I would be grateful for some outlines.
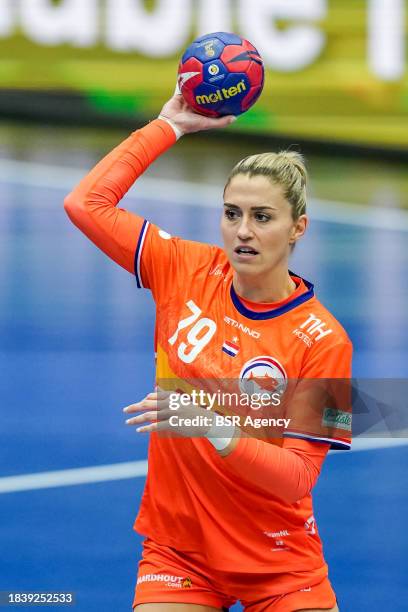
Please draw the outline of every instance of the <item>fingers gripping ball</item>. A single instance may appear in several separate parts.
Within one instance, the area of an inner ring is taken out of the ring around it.
[[[248,41],[235,34],[222,32],[215,32],[196,39],[187,49],[183,55],[178,69],[178,86],[186,102],[199,113],[213,117],[228,115],[239,115],[247,111],[258,99],[262,91],[264,83],[264,70],[263,61],[256,48]]]

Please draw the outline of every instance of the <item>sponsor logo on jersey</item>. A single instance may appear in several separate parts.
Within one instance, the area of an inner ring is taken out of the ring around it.
[[[262,532],[268,537],[273,538],[280,538],[290,536],[290,534],[288,530],[283,530],[276,532],[266,531]]]
[[[333,330],[327,328],[327,324],[317,317],[312,313],[310,313],[308,319],[292,332],[309,346],[311,346],[314,340],[316,342],[333,332]]]
[[[234,357],[238,354],[239,350],[239,346],[229,341],[224,341],[223,345],[222,346],[222,351],[229,355],[229,356]]]
[[[312,516],[308,518],[304,525],[306,531],[309,535],[313,535],[316,534],[316,523],[315,518],[312,514]]]
[[[278,360],[270,356],[258,356],[245,363],[240,373],[239,379],[239,385],[241,390],[249,395],[263,393],[269,393],[271,397],[277,393],[283,394],[287,386],[287,375],[283,366]]]
[[[287,551],[289,548],[286,543],[282,538],[289,537],[290,535],[289,530],[283,530],[276,532],[264,531],[263,533],[268,537],[275,539],[274,546],[271,550],[273,552]]]
[[[146,575],[139,576],[137,580],[137,584],[141,584],[147,582],[163,582],[167,587],[172,588],[191,588],[192,582],[189,577],[176,576],[167,574],[144,574]]]
[[[326,408],[323,413],[322,424],[324,426],[351,431],[352,421],[352,417],[351,413],[331,408]]]
[[[219,89],[215,92],[207,94],[203,94],[195,96],[195,100],[198,105],[202,105],[207,104],[216,103],[236,96],[247,90],[247,87],[244,80],[240,80],[236,86],[232,86],[228,88],[223,88]]]
[[[309,347],[313,346],[313,342],[309,336],[305,333],[299,329],[298,328],[294,330],[293,331],[292,333],[298,337],[301,340]]]
[[[259,339],[261,335],[258,331],[251,329],[245,325],[244,325],[225,315],[224,318],[224,322],[241,331],[256,339]],[[216,272],[213,273],[216,274]]]
[[[225,275],[223,271],[223,266],[219,264],[210,270],[209,275],[209,276],[213,275],[214,276],[220,276],[225,277]]]
[[[281,540],[277,539],[279,540],[275,540],[273,549],[271,547],[272,552],[279,552],[288,551],[289,549],[285,541]]]

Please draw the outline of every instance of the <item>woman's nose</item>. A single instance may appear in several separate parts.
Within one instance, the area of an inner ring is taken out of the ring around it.
[[[243,240],[252,237],[252,231],[249,219],[243,217],[239,226],[237,234],[239,238]]]

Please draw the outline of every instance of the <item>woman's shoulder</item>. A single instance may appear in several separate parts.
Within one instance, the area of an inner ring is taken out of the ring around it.
[[[351,344],[351,341],[345,328],[335,314],[314,295],[308,305],[308,318],[306,319],[304,327],[310,332],[314,332],[314,335],[320,338],[326,337],[330,340],[330,344],[340,344],[347,343]]]
[[[218,245],[197,241],[182,239],[182,238],[177,239],[180,255],[184,258],[188,258],[191,263],[198,261],[204,265],[219,265],[223,267],[229,264],[225,251]]]

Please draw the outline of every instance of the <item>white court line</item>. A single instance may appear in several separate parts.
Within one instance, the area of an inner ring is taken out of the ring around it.
[[[145,476],[147,472],[147,460],[137,461],[90,467],[19,475],[0,478],[0,493],[8,493],[51,488],[128,479]],[[407,438],[368,439],[360,438],[353,441],[352,451],[363,451],[398,447],[408,445]],[[330,454],[331,456],[341,454],[337,451]]]
[[[309,203],[310,217],[316,220],[384,230],[399,231],[408,231],[408,211],[393,208],[377,207],[368,207],[361,205],[313,198]],[[131,190],[126,198],[131,201],[135,201],[143,199],[149,201],[173,201],[180,205],[195,207],[200,206],[220,209],[223,186],[205,185],[177,180],[172,180],[142,176],[137,182],[137,187],[135,191]],[[71,167],[57,166],[6,159],[0,159],[0,182],[36,187],[62,190],[67,194],[85,176],[86,170]],[[58,201],[53,202],[51,206],[49,202],[39,199],[35,206],[49,208],[58,207]]]
[[[134,478],[147,475],[147,460],[137,461],[73,469],[43,472],[4,477],[0,478],[0,493],[14,492],[58,487],[101,482],[112,481]]]

